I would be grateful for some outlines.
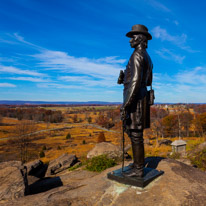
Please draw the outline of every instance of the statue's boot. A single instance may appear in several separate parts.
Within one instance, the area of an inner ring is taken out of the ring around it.
[[[131,141],[132,141],[132,145],[133,157],[134,161],[132,165],[130,165],[130,168],[132,168],[128,171],[123,173],[124,176],[127,177],[143,177],[144,165],[144,148],[143,137],[142,133],[132,132]]]

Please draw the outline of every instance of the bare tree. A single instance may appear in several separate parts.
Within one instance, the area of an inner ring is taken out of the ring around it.
[[[189,107],[188,109],[187,105],[185,109],[182,105],[178,105],[175,110],[174,109],[176,116],[177,114],[177,122],[178,120],[177,128],[179,139],[180,139],[184,136],[188,137],[189,136],[190,128],[193,118],[193,116],[190,112]]]
[[[198,136],[203,137],[205,136],[206,132],[206,111],[205,113],[199,114],[196,115],[194,121],[193,120],[195,127],[195,131]]]
[[[33,137],[34,137],[34,133],[36,130],[36,126],[34,122],[33,121],[25,120],[24,121],[20,121],[20,123],[16,125],[15,130],[16,137],[15,141],[17,145],[18,151],[20,154],[20,158],[22,163],[24,163],[28,161],[29,155],[29,149],[30,143]]]
[[[151,110],[151,129],[153,133],[156,138],[157,145],[159,144],[158,142],[158,138],[160,135],[163,139],[164,137],[164,125],[162,119],[168,115],[168,111],[167,111],[164,109],[152,107]]]
[[[183,124],[182,126],[183,121],[183,117],[184,109],[182,106],[183,105],[179,105],[174,109],[176,116],[177,114],[177,119],[178,125],[177,123],[178,135],[179,139],[181,139],[182,135],[182,130]]]
[[[0,114],[0,125],[1,125],[3,118]]]
[[[190,129],[193,119],[193,115],[189,112],[191,111],[186,111],[180,115],[182,129],[181,127],[182,131],[183,129],[183,134],[185,137],[189,137],[190,135]]]

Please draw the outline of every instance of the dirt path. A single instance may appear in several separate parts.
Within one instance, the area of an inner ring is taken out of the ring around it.
[[[105,128],[98,125],[93,124],[89,124],[81,123],[81,124],[86,126],[90,126],[100,129],[104,131],[116,133],[122,133],[114,130],[110,130]]]
[[[73,126],[66,126],[58,128],[54,128],[41,130],[31,133],[28,135],[38,134],[44,132],[53,131],[57,130],[55,131],[67,129],[72,129],[72,128],[80,126],[80,125],[85,126],[91,126],[104,131],[115,133],[122,133],[114,130],[110,130],[102,127],[98,125],[85,123],[77,123],[75,126],[73,123]],[[15,138],[17,137],[13,136],[12,137],[0,138],[0,142],[2,140],[6,140],[14,138]]]
[[[70,126],[72,127],[66,127],[54,128],[41,130],[28,134],[29,135],[39,134],[39,133],[43,132],[52,131],[59,130],[70,129],[74,127],[75,126]],[[12,137],[0,138],[0,142],[2,140],[12,139],[10,138],[17,138],[14,136]]]

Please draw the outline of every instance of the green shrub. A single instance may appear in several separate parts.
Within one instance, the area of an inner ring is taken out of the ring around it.
[[[86,141],[84,140],[83,139],[82,144],[86,144]]]
[[[86,165],[86,169],[90,171],[100,172],[108,168],[112,167],[116,165],[116,161],[107,157],[107,155],[102,155],[94,157],[93,158],[87,161]]]
[[[89,116],[87,120],[89,124],[92,123],[92,118],[90,117]]]
[[[82,166],[82,163],[78,163],[80,164],[76,164],[68,169],[70,171],[72,171]]]
[[[39,153],[39,157],[41,158],[45,157],[45,154],[43,150]]]
[[[66,139],[70,139],[71,138],[71,134],[69,132],[66,136]]]
[[[42,147],[42,150],[46,150],[47,149],[45,145]]]
[[[206,148],[204,148],[204,149],[198,152],[197,152],[191,156],[189,158],[192,164],[197,166],[199,168],[203,170],[204,171],[206,171]]]
[[[175,159],[179,159],[181,155],[181,154],[177,152],[174,152],[170,155],[169,156],[170,158]]]

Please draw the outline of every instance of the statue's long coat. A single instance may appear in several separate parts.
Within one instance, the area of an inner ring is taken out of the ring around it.
[[[134,51],[129,60],[128,64],[124,73],[124,95],[123,93],[124,98],[123,107],[125,107],[127,115],[126,126],[127,130],[134,129],[139,129],[141,130],[150,127],[150,107],[148,103],[147,86],[150,86],[152,83],[152,69],[153,67],[151,59],[146,50],[138,46]]]

